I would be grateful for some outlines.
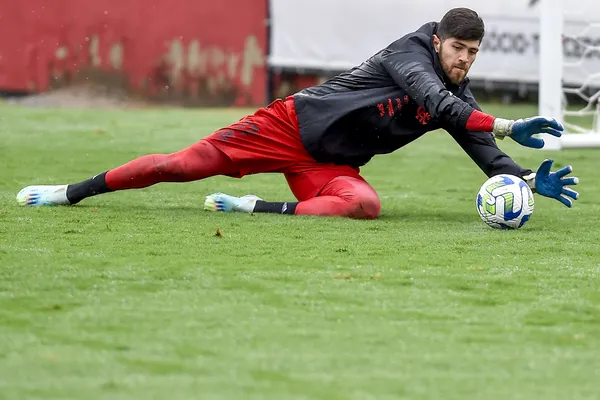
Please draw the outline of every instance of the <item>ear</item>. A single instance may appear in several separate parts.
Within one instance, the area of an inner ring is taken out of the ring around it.
[[[433,41],[433,45],[436,52],[439,52],[440,47],[441,43],[441,41],[437,35],[433,34],[432,37]]]

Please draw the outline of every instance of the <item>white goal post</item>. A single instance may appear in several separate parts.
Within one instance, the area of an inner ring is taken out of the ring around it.
[[[569,5],[568,0],[539,0],[540,13],[539,60],[539,114],[556,117],[564,123],[566,132],[559,139],[545,134],[545,149],[558,150],[565,148],[600,147],[600,63],[589,60],[596,58],[600,59],[600,41],[588,39],[600,36],[600,21],[590,22],[586,16],[586,10],[566,10]],[[565,71],[571,76],[575,74],[583,79],[583,83],[579,82],[575,84],[567,82]],[[565,50],[568,43],[573,51],[565,58]],[[566,22],[571,19],[574,21],[567,26]],[[573,105],[569,99],[576,99]],[[589,2],[594,6],[596,0]]]

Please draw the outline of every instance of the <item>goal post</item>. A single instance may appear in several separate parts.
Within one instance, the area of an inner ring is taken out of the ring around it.
[[[600,20],[596,23],[586,20],[566,29],[565,16],[569,0],[540,0],[539,71],[538,99],[539,115],[557,117],[565,126],[565,131],[560,139],[544,134],[545,149],[556,150],[567,148],[600,147],[600,63],[589,62],[597,55],[600,59],[600,41],[586,39],[586,34],[600,33]],[[578,51],[567,60],[564,51],[566,43],[572,44]],[[580,80],[571,82],[567,78],[575,74]],[[599,68],[593,72],[589,68]],[[571,104],[570,99],[576,100]]]

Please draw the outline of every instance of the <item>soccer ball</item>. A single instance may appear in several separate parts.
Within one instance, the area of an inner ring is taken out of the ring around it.
[[[506,174],[501,174],[488,179],[481,187],[478,193],[476,201],[478,213],[483,221],[491,227],[501,229],[517,229],[523,226],[529,219],[534,210],[534,199],[533,194],[526,182],[517,176]]]

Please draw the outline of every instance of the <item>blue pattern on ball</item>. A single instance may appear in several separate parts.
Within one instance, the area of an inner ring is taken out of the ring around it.
[[[510,178],[509,177],[504,175],[505,176],[502,176],[503,181],[506,185],[513,184],[514,184],[514,181]]]
[[[519,228],[523,226],[530,218],[531,215],[524,215],[518,227]]]

